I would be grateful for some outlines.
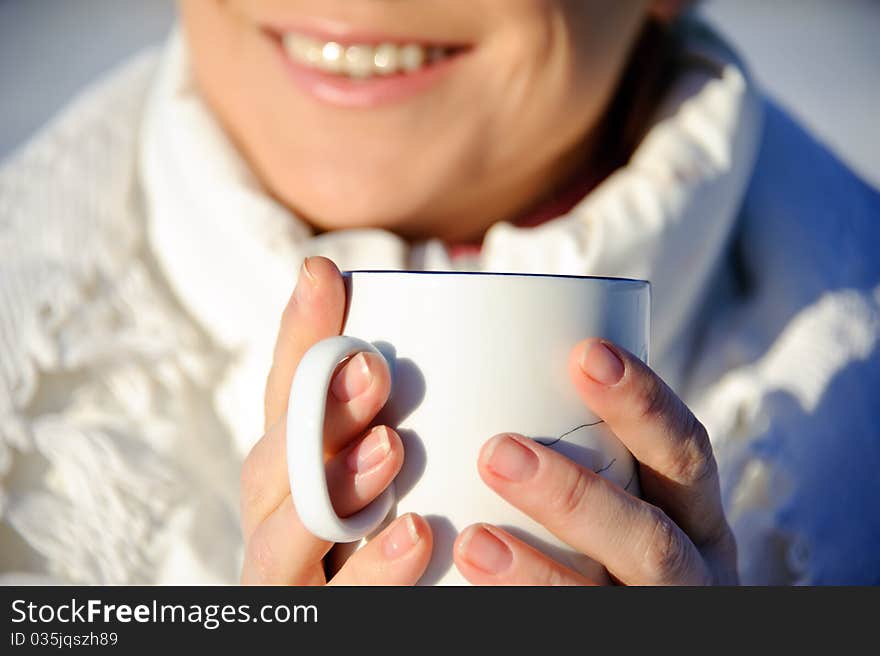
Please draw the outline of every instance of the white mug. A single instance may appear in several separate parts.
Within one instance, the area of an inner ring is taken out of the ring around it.
[[[348,304],[342,336],[328,338],[313,346],[300,361],[291,387],[287,423],[287,457],[292,498],[301,521],[314,535],[334,543],[353,542],[367,538],[395,517],[412,511],[424,516],[435,535],[432,558],[419,584],[466,584],[452,561],[452,545],[457,534],[471,523],[485,522],[502,527],[575,570],[595,576],[597,564],[560,541],[547,530],[496,495],[479,477],[476,460],[483,444],[496,433],[515,432],[536,439],[638,495],[637,467],[629,451],[580,400],[567,373],[567,359],[574,344],[587,337],[604,337],[648,361],[650,322],[650,284],[639,280],[556,275],[395,271],[353,271],[344,273]],[[325,477],[323,431],[326,396],[332,374],[342,361],[359,351],[378,352],[388,362],[392,380],[391,396],[374,423],[389,425],[400,433],[405,449],[405,462],[393,485],[357,514],[341,519],[333,510]]]

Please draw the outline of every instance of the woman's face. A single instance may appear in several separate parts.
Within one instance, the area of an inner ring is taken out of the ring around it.
[[[271,193],[321,230],[358,227],[384,227],[413,238],[436,236],[453,240],[475,238],[491,223],[521,211],[570,172],[582,160],[646,13],[647,0],[181,0],[181,10],[200,90]]]

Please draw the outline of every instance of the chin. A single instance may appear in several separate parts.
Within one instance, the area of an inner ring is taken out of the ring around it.
[[[437,176],[404,176],[402,172],[388,171],[386,166],[365,166],[347,170],[332,166],[320,167],[289,166],[283,178],[269,181],[276,197],[315,228],[322,231],[346,229],[380,228],[408,234],[417,231],[420,217],[429,218],[430,209],[439,210],[439,199],[450,195],[441,193],[437,189],[417,182],[431,179],[437,182]],[[388,172],[383,175],[365,177],[356,175],[363,170],[384,170]]]
[[[299,216],[319,231],[377,228],[391,230],[405,235],[412,227],[413,217],[419,216],[423,210],[421,204],[415,202],[407,203],[405,199],[396,198],[396,202],[388,202],[390,195],[382,195],[385,202],[371,202],[369,198],[375,198],[375,194],[369,191],[362,193],[350,191],[344,194],[340,193],[331,198],[311,198],[302,194],[290,195],[297,200],[289,204]]]

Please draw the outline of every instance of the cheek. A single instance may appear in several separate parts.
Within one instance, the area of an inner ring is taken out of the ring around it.
[[[180,4],[191,60],[199,90],[235,144],[263,178],[271,180],[270,172],[277,174],[286,168],[284,153],[295,152],[296,126],[304,125],[305,117],[286,77],[273,43],[264,36],[245,12],[248,4],[217,0],[185,0]]]
[[[504,0],[528,9],[512,20],[506,31],[498,30],[491,53],[487,47],[488,91],[498,112],[489,125],[490,142],[499,146],[497,157],[506,162],[515,161],[527,155],[532,162],[547,161],[582,143],[598,125],[615,90],[629,51],[645,14],[636,3],[599,3],[582,0],[575,2],[558,2],[526,0]]]
[[[552,157],[579,140],[592,126],[601,109],[597,105],[597,94],[591,91],[591,85],[583,79],[575,51],[569,39],[546,21],[534,21],[530,30],[513,29],[507,34],[500,34],[486,48],[486,83],[481,92],[486,107],[493,107],[492,116],[486,119],[486,140],[500,166],[510,166],[524,158],[534,162]]]
[[[259,89],[266,87],[264,81],[265,67],[256,67],[251,64],[253,34],[232,3],[215,0],[185,0],[179,3],[191,63],[199,90],[235,141],[247,143],[257,121],[253,115],[260,105]]]

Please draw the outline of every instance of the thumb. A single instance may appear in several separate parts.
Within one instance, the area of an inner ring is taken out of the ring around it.
[[[295,289],[283,312],[273,355],[273,361],[266,385],[264,406],[265,414],[264,430],[266,430],[280,419],[286,409],[292,378],[301,359],[308,349],[320,340],[341,334],[345,310],[345,289],[340,271],[332,261],[323,257],[311,257],[304,260]]]

